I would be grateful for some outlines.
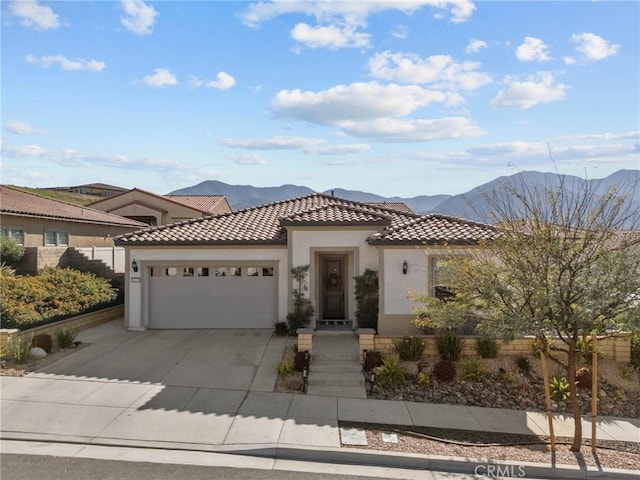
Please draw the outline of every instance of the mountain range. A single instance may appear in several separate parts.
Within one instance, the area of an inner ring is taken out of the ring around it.
[[[451,195],[422,195],[414,197],[386,197],[371,193],[340,188],[335,188],[319,193],[330,194],[352,201],[365,202],[403,202],[416,212],[421,214],[438,213],[476,220],[486,220],[482,213],[486,208],[486,198],[501,189],[505,182],[524,188],[532,189],[539,185],[558,186],[563,179],[566,188],[570,190],[578,190],[587,183],[596,195],[604,194],[610,187],[627,188],[629,194],[627,200],[630,208],[640,211],[640,170],[620,170],[602,179],[584,179],[576,176],[530,171],[519,172],[513,175],[501,177],[474,188],[463,194]],[[234,211],[235,210],[316,193],[312,188],[290,184],[274,187],[257,187],[249,185],[232,185],[213,180],[207,180],[192,186],[169,192],[175,195],[224,195]]]

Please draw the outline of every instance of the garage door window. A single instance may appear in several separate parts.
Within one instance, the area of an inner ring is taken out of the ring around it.
[[[229,275],[232,276],[241,276],[242,274],[242,268],[238,267],[230,267],[229,270]]]
[[[227,276],[227,268],[223,267],[216,267],[215,270],[215,276],[218,277],[223,277]]]
[[[183,276],[188,277],[193,277],[195,272],[195,269],[192,267],[185,267],[183,270]]]
[[[178,272],[178,268],[176,267],[169,267],[165,269],[165,275],[169,277],[172,277],[177,276]]]
[[[274,275],[274,271],[273,267],[263,267],[262,270],[262,276],[265,277],[273,277]]]
[[[198,277],[208,277],[209,275],[209,268],[207,267],[198,267],[197,269],[197,273]]]
[[[247,267],[247,276],[251,277],[255,277],[259,276],[259,269],[256,267]]]

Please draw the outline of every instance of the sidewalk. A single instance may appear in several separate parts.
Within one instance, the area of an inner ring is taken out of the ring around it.
[[[37,373],[22,377],[0,377],[3,452],[7,451],[8,441],[32,441],[95,446],[141,447],[177,451],[186,451],[231,453],[281,459],[391,466],[412,468],[460,471],[464,466],[464,459],[436,458],[420,455],[392,454],[362,450],[341,448],[339,422],[350,422],[429,427],[540,435],[548,435],[546,418],[544,413],[449,405],[275,393],[271,392],[275,380],[271,361],[278,353],[279,345],[268,345],[263,364],[258,370],[249,391],[212,388],[196,388],[98,378],[85,378]],[[597,435],[599,439],[620,440],[640,443],[640,419],[598,418]],[[558,415],[553,418],[557,436],[572,436],[573,418]],[[539,464],[539,478],[558,478],[561,472]],[[591,430],[590,421],[583,420],[583,432],[589,437]],[[567,478],[576,478],[574,467]]]

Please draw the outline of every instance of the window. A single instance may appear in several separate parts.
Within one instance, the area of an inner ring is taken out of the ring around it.
[[[229,267],[229,275],[232,276],[241,276],[242,269],[239,267]]]
[[[178,272],[178,268],[174,267],[167,267],[165,270],[165,276],[171,276],[169,277],[177,276]]]
[[[262,276],[265,277],[273,277],[274,275],[274,271],[273,267],[263,267],[262,270]]]
[[[453,288],[446,283],[448,271],[446,264],[447,259],[444,257],[432,259],[432,272],[433,296],[441,300],[444,300],[455,295]]]
[[[251,277],[255,277],[259,276],[259,269],[256,267],[247,267],[247,276]]]
[[[2,238],[10,238],[16,241],[20,245],[24,245],[24,231],[19,228],[6,227],[2,229]]]
[[[195,269],[192,267],[187,267],[183,268],[183,276],[186,277],[193,277],[195,272]]]
[[[150,267],[150,276],[154,277],[158,277],[161,276],[161,269],[157,267]]]
[[[200,277],[208,277],[209,275],[209,268],[207,267],[198,267],[197,270],[197,276]]]
[[[69,235],[67,232],[45,231],[44,238],[44,242],[45,246],[68,246]]]
[[[215,276],[218,277],[223,277],[227,276],[227,269],[224,267],[216,267],[215,270]]]

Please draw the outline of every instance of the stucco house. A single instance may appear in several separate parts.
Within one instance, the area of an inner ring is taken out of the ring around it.
[[[355,277],[370,269],[378,271],[380,296],[378,332],[385,335],[400,335],[420,332],[412,323],[414,302],[408,297],[409,290],[436,292],[438,260],[454,251],[462,253],[494,235],[494,228],[488,225],[440,215],[420,215],[392,208],[356,202],[322,194],[313,195],[267,204],[213,217],[197,219],[125,234],[114,240],[127,251],[125,324],[131,330],[182,328],[272,328],[277,321],[284,321],[292,306],[291,292],[294,285],[290,271],[292,267],[310,265],[307,296],[314,305],[315,315],[310,328],[338,325],[356,328]]]
[[[127,232],[131,232],[146,227],[143,223],[89,208],[52,199],[26,192],[14,187],[2,185],[0,189],[0,215],[1,235],[12,238],[25,247],[26,252],[18,267],[19,273],[34,274],[45,266],[67,266],[66,262],[69,249],[87,247],[102,247],[114,249],[114,237]]]
[[[225,197],[221,195],[160,195],[137,188],[135,188],[110,197],[93,202],[89,207],[145,223],[152,226],[168,224],[209,215],[216,215],[224,213],[230,213],[231,209]]]

